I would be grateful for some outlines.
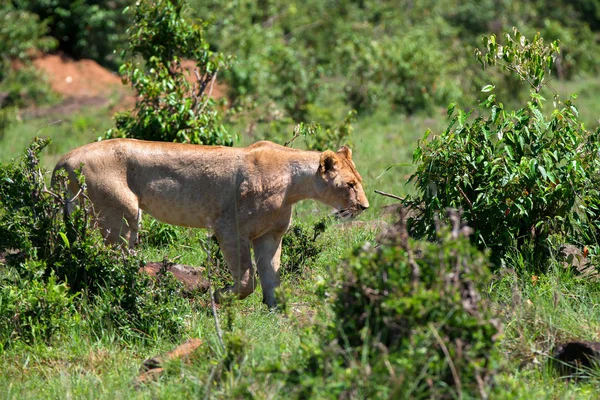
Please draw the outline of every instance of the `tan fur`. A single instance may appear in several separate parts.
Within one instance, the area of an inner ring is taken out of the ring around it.
[[[338,152],[326,151],[322,153],[292,149],[266,141],[258,142],[246,148],[190,145],[122,139],[114,139],[89,144],[75,149],[61,158],[54,171],[65,168],[70,175],[70,190],[75,193],[78,189],[74,172],[82,165],[89,196],[94,206],[97,220],[108,243],[118,243],[123,239],[132,247],[137,241],[141,209],[163,222],[175,225],[214,229],[220,245],[235,282],[231,290],[242,298],[252,293],[255,287],[254,276],[249,247],[254,246],[255,259],[263,290],[264,302],[271,307],[275,305],[274,290],[279,282],[277,271],[280,265],[281,240],[290,223],[293,204],[304,199],[316,199],[337,209],[340,215],[346,217],[356,216],[370,205],[362,188],[362,180],[353,163],[351,150],[344,146]]]

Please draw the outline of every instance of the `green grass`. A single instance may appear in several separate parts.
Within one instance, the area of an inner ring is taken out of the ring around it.
[[[333,223],[321,237],[325,250],[299,275],[283,275],[283,285],[290,289],[291,316],[268,311],[261,301],[260,288],[246,300],[234,302],[231,308],[233,333],[240,336],[246,345],[230,371],[223,371],[209,387],[214,398],[280,398],[283,384],[280,376],[269,373],[270,365],[287,365],[301,359],[300,339],[315,313],[323,309],[323,303],[314,292],[313,281],[338,279],[334,268],[350,249],[367,241],[374,241],[383,220],[394,218],[383,213],[382,207],[396,201],[373,193],[375,189],[404,196],[413,190],[404,183],[412,171],[412,152],[428,127],[435,133],[445,128],[446,121],[445,110],[441,109],[428,115],[404,116],[387,110],[357,120],[353,137],[355,162],[363,177],[371,208],[354,223]],[[0,353],[0,397],[17,399],[36,398],[203,398],[209,386],[208,377],[220,352],[207,294],[190,299],[192,309],[186,329],[180,337],[158,337],[124,341],[115,330],[108,327],[100,332],[91,329],[84,304],[81,311],[82,320],[75,328],[49,343],[30,346],[19,344]],[[520,266],[509,266],[490,283],[489,294],[505,327],[498,346],[502,356],[502,372],[496,379],[504,398],[577,398],[588,399],[597,398],[600,382],[597,376],[578,383],[558,378],[550,371],[547,362],[554,346],[564,340],[600,340],[600,321],[598,315],[600,300],[600,283],[575,277],[557,265],[546,276],[520,278],[512,271]],[[51,169],[60,155],[77,146],[94,140],[113,124],[107,111],[89,109],[72,116],[59,116],[26,121],[12,125],[0,143],[0,161],[4,162],[18,156],[35,135],[50,136],[54,143],[44,152],[43,165]],[[135,389],[133,383],[143,359],[168,351],[189,337],[201,338],[205,343],[190,365],[169,362],[166,374],[157,382]],[[190,265],[201,265],[206,257],[197,242],[204,231],[182,230],[181,239],[173,245],[157,248],[143,246],[139,249],[148,260],[158,261],[165,257]],[[588,129],[595,129],[600,111],[600,101],[596,95],[600,82],[597,78],[586,78],[576,82],[554,83],[564,100],[563,93],[579,92],[577,104]],[[307,200],[296,208],[293,218],[309,224],[330,213],[329,208]],[[224,306],[219,312],[222,326],[228,324]]]
[[[61,156],[76,147],[91,142],[104,135],[105,131],[114,125],[110,113],[106,108],[96,109],[84,109],[74,114],[64,115],[50,115],[43,118],[28,120],[11,125],[0,142],[0,162],[7,162],[15,158],[19,157],[34,137],[48,137],[52,139],[51,145],[46,148],[42,160],[43,166],[51,170]]]

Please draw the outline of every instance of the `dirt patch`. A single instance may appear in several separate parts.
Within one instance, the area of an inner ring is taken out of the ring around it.
[[[57,55],[44,55],[32,61],[35,67],[46,74],[53,91],[67,98],[77,98],[103,96],[109,96],[116,92],[123,92],[128,91],[117,74],[106,69],[101,66],[93,60],[84,59],[76,61],[61,54]]]
[[[120,111],[132,108],[135,104],[135,95],[130,87],[122,84],[121,78],[118,74],[103,67],[94,61],[88,59],[74,60],[62,54],[42,55],[33,60],[33,65],[40,71],[46,75],[52,90],[60,95],[65,99],[60,104],[48,107],[33,107],[23,112],[24,117],[42,117],[48,115],[68,115],[79,110],[84,107],[110,107],[110,111]],[[216,100],[223,98],[227,93],[227,86],[217,81],[212,88],[207,87],[206,93]],[[195,62],[191,60],[182,60],[182,67],[188,71],[187,76],[188,81],[193,84],[197,79],[194,73]],[[115,101],[112,105],[110,101],[111,97]]]

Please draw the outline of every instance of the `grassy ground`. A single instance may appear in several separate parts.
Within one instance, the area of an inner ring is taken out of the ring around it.
[[[0,355],[0,397],[6,398],[184,398],[205,396],[209,390],[216,398],[281,398],[282,382],[269,373],[269,366],[291,362],[301,356],[300,336],[322,304],[312,290],[312,281],[334,279],[332,267],[354,246],[368,240],[373,241],[381,226],[379,221],[392,218],[384,213],[384,206],[394,201],[371,192],[376,189],[403,196],[412,190],[404,183],[411,172],[412,151],[427,128],[435,132],[445,128],[445,109],[428,115],[406,116],[385,112],[361,118],[357,121],[353,140],[355,161],[363,177],[372,208],[353,224],[333,223],[319,240],[324,246],[323,252],[303,269],[302,275],[284,274],[283,284],[291,289],[291,316],[269,311],[262,305],[260,289],[246,300],[235,302],[231,307],[232,319],[220,310],[221,323],[232,325],[231,331],[243,337],[246,345],[230,372],[224,372],[214,379],[219,385],[210,385],[208,378],[214,367],[210,360],[220,351],[207,295],[194,298],[185,333],[180,337],[161,337],[123,341],[116,331],[108,329],[102,335],[91,330],[84,311],[81,324],[48,345],[16,346]],[[505,326],[498,347],[503,356],[502,374],[496,378],[507,398],[597,398],[600,382],[596,376],[575,384],[558,378],[549,371],[547,360],[555,344],[568,339],[600,340],[599,306],[600,302],[600,284],[575,277],[556,264],[547,276],[518,278],[513,271],[518,265],[508,266],[489,286],[489,293]],[[88,109],[74,115],[31,120],[12,126],[0,143],[0,161],[7,161],[18,155],[35,135],[51,136],[53,143],[45,152],[43,164],[50,169],[61,154],[76,146],[94,140],[113,124],[107,111]],[[205,343],[192,364],[169,363],[164,376],[158,382],[136,389],[133,383],[143,359],[168,351],[189,337],[201,338]],[[176,244],[157,248],[144,246],[140,250],[150,260],[179,257],[178,262],[199,266],[206,256],[195,244],[198,233],[188,230]],[[600,108],[596,94],[600,80],[587,78],[576,82],[560,83],[557,88],[560,93],[579,92],[578,106],[588,129],[595,129]],[[296,208],[295,219],[310,223],[331,211],[309,200]]]

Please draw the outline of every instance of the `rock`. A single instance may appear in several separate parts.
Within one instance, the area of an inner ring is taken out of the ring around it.
[[[178,264],[173,264],[168,267],[168,271],[172,273],[176,279],[182,282],[187,292],[198,290],[202,292],[208,291],[209,287],[209,281],[202,276],[204,268]],[[161,262],[148,262],[145,267],[141,268],[141,271],[146,273],[152,276],[156,276],[164,264]]]

